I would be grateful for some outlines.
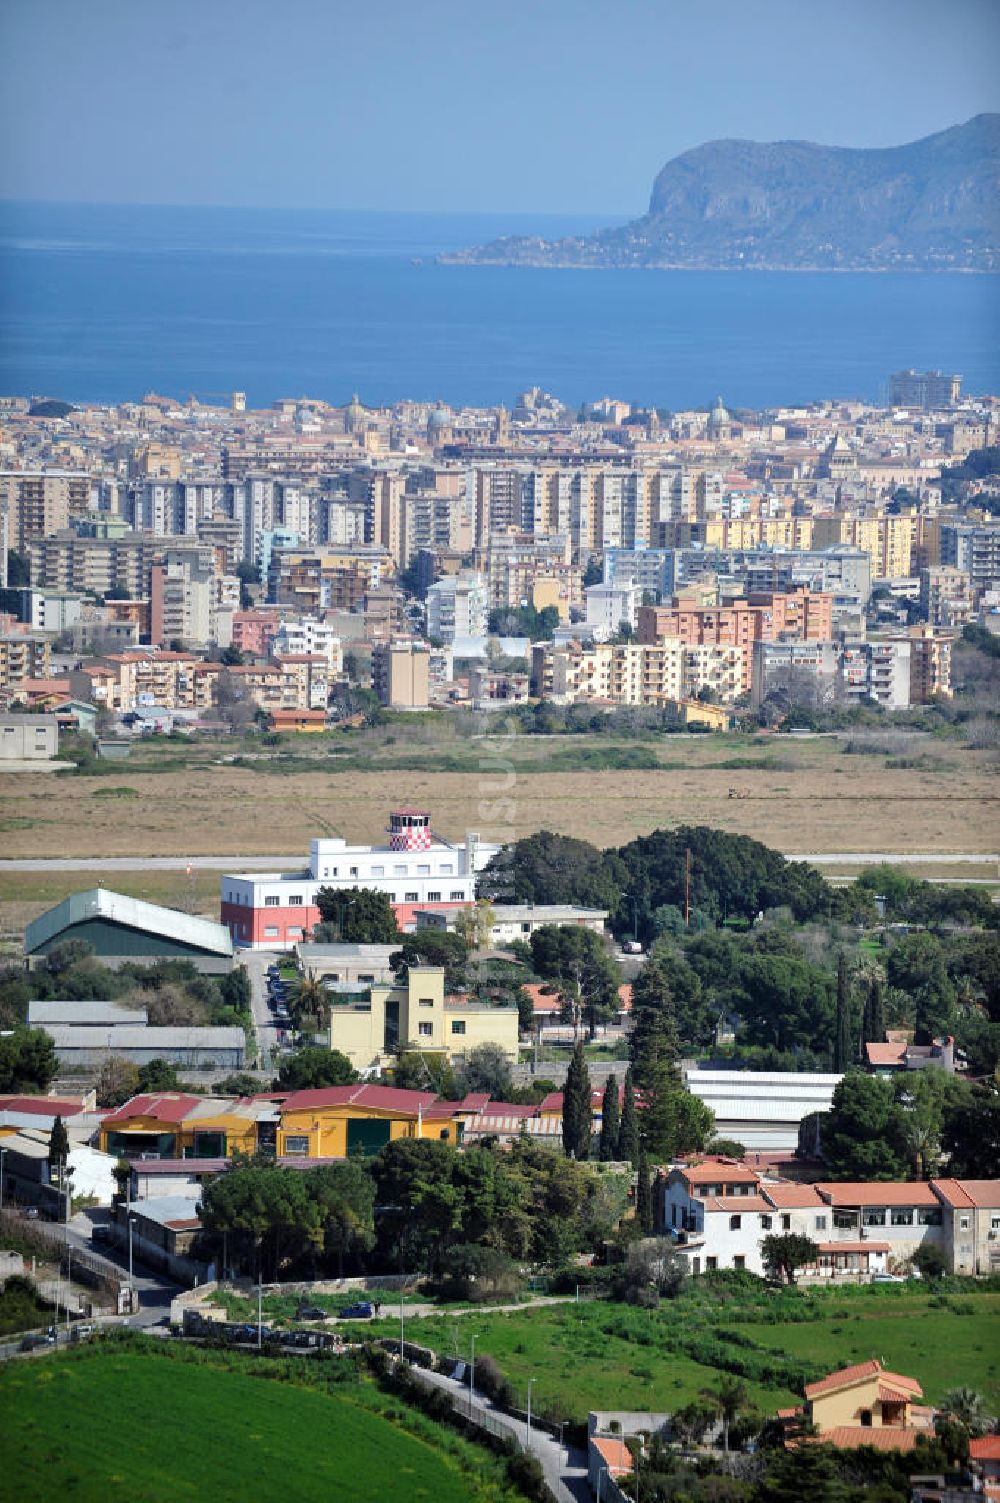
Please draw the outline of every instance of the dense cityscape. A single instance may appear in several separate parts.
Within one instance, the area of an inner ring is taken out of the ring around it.
[[[868,1497],[979,1498],[999,1465],[989,1406],[998,1388],[982,1344],[943,1367],[919,1358],[916,1317],[933,1349],[959,1312],[993,1322],[1000,1225],[995,770],[1000,589],[1000,399],[962,393],[960,376],[908,370],[886,375],[884,405],[831,401],[769,411],[640,408],[608,396],[574,410],[535,387],[496,410],[291,400],[250,411],[241,392],[95,406],[34,397],[0,401],[0,748],[4,772],[1,1206],[10,1355],[168,1337],[237,1365],[297,1354],[315,1382],[317,1353],[441,1423],[466,1426],[461,1496],[484,1424],[497,1445],[495,1497],[716,1498]],[[940,850],[925,817],[865,828],[884,794],[811,825],[801,754],[849,754],[929,799],[958,790],[940,739],[959,752],[983,823]],[[222,822],[223,787],[253,768],[296,778],[295,815],[262,794],[255,838]],[[708,791],[704,823],[662,790],[682,766]],[[558,795],[540,817],[526,789],[536,776]],[[604,1379],[577,1370],[592,1341],[606,1359]],[[777,823],[782,778],[799,813]],[[895,1340],[889,1310],[910,1315]]]

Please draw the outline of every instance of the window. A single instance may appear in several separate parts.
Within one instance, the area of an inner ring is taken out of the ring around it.
[[[438,874],[443,876],[446,875],[454,875],[454,866],[450,863],[442,863],[438,869]]]
[[[375,978],[373,973],[360,973],[359,971],[357,979],[359,983],[367,983],[369,984],[374,983]]]
[[[772,1217],[764,1213],[761,1217],[760,1223],[762,1230],[771,1230],[772,1226]]]
[[[274,938],[278,937],[280,932],[278,926],[267,926],[264,930],[264,936],[267,938]]]
[[[266,896],[264,901],[265,903],[265,907],[275,907],[279,906],[279,896]]]
[[[418,1034],[422,1037],[431,1037],[433,1033],[433,1024],[430,1022],[420,1022],[418,1025]]]
[[[716,1256],[708,1256],[706,1259],[706,1271],[713,1271],[717,1269],[718,1264],[718,1260]]]
[[[440,902],[442,895],[440,891],[429,891],[427,895],[427,900],[430,902]]]
[[[400,877],[405,877],[407,874],[407,867],[402,864],[393,865],[393,876]]]
[[[419,892],[415,891],[409,891],[404,894],[404,901],[408,903],[419,902]]]
[[[530,934],[531,930],[531,926],[530,922],[523,922],[520,927],[522,933],[526,934]]]
[[[918,1211],[917,1221],[921,1225],[942,1225],[942,1213],[940,1209],[930,1208],[923,1208]]]
[[[815,1218],[815,1230],[825,1230],[827,1226],[827,1219],[826,1215],[817,1215]]]
[[[914,1214],[912,1209],[906,1208],[893,1208],[891,1212],[891,1225],[896,1226],[907,1226],[913,1224]]]
[[[291,895],[287,899],[289,906],[302,906],[303,900],[301,894]]]
[[[359,869],[356,865],[349,868],[349,875],[356,878],[359,874]]]
[[[1000,1232],[1000,1216],[995,1214],[991,1216],[991,1231],[995,1233]]]
[[[379,864],[371,866],[371,877],[380,877],[384,876],[384,865]]]
[[[465,896],[463,890],[452,890],[450,893],[450,901],[464,901]]]
[[[439,1138],[442,1140],[448,1140],[450,1135],[450,1130],[447,1128],[442,1128],[439,1133]]]
[[[286,1136],[285,1141],[285,1153],[289,1155],[308,1155],[309,1145],[309,1139],[307,1135],[304,1136]]]
[[[745,1268],[745,1255],[735,1255],[733,1261],[735,1269],[741,1270]]]
[[[782,1230],[787,1231],[791,1228],[791,1217],[787,1214],[783,1214],[781,1217],[781,1222]]]
[[[863,1214],[863,1224],[866,1226],[884,1226],[886,1223],[886,1214],[884,1209],[877,1209],[875,1210],[866,1210]]]
[[[431,876],[431,869],[430,864],[418,864],[417,869],[417,876]]]
[[[304,936],[302,927],[289,927],[286,932],[286,938],[290,939],[301,940]]]
[[[869,1409],[862,1409],[860,1413],[861,1425],[866,1428],[872,1426],[872,1411]]]
[[[970,1227],[970,1217],[967,1215],[961,1215],[959,1221],[959,1226],[961,1231],[967,1231]]]
[[[423,1008],[432,1008],[434,1004],[434,998],[419,998],[418,1005]]]
[[[857,1224],[856,1217],[853,1212],[845,1211],[835,1211],[833,1217],[833,1226],[839,1228],[854,1228]]]
[[[741,1229],[742,1219],[741,1215],[735,1214],[730,1216],[730,1230],[737,1230]]]
[[[465,1020],[453,1020],[451,1023],[451,1033],[454,1035],[464,1035],[466,1032],[466,1024]]]

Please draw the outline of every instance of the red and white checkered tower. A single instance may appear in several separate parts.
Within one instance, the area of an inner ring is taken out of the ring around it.
[[[417,851],[430,849],[432,841],[429,812],[413,808],[402,808],[390,812],[390,825],[388,829],[390,849],[396,851]]]

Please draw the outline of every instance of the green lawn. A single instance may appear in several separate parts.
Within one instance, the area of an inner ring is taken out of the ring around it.
[[[828,1291],[747,1292],[717,1297],[701,1279],[676,1301],[652,1313],[609,1302],[570,1304],[495,1315],[437,1316],[407,1321],[407,1337],[440,1352],[468,1356],[471,1333],[477,1333],[477,1355],[492,1355],[520,1393],[526,1393],[528,1378],[536,1378],[533,1402],[548,1417],[582,1419],[589,1409],[627,1407],[669,1411],[690,1401],[716,1382],[723,1366],[735,1366],[747,1383],[753,1402],[767,1413],[801,1396],[801,1385],[843,1365],[878,1355],[890,1369],[918,1378],[932,1403],[949,1388],[963,1383],[981,1391],[993,1413],[1000,1409],[1000,1295],[981,1292],[941,1297],[902,1286]],[[384,1320],[378,1329],[392,1336],[392,1326]]]
[[[9,1420],[3,1431],[1,1497],[42,1503],[70,1498],[95,1503],[126,1496],[135,1503],[194,1503],[206,1497],[218,1503],[295,1499],[299,1503],[349,1497],[353,1503],[380,1503],[390,1498],[451,1503],[484,1503],[517,1497],[501,1480],[500,1463],[451,1432],[378,1392],[372,1383],[352,1379],[328,1393],[291,1382],[269,1381],[220,1361],[172,1359],[173,1352],[95,1345],[81,1352],[7,1364],[0,1374],[0,1405]],[[294,1376],[295,1364],[284,1364],[285,1372]]]

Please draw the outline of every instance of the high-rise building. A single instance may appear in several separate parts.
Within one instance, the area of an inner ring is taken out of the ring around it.
[[[890,375],[890,405],[904,407],[918,407],[926,410],[947,407],[958,401],[962,379],[960,375],[944,374],[940,370],[920,372],[910,369]]]

